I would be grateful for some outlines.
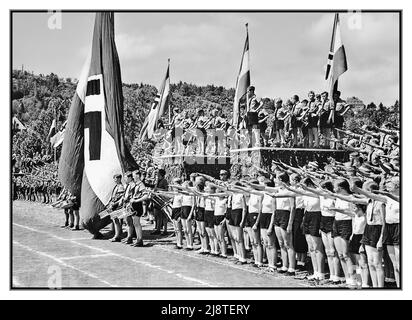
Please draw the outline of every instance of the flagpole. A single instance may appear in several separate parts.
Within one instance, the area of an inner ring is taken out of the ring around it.
[[[171,122],[171,109],[170,104],[171,106],[170,99],[168,105],[169,121],[169,126]],[[168,58],[168,62],[169,76],[169,83],[170,81],[170,58]]]
[[[249,91],[247,87],[246,94],[246,108],[245,108],[248,113],[249,110],[249,93],[248,93]],[[248,40],[248,23],[245,24],[246,28],[247,38]],[[248,57],[247,57],[249,61],[249,69],[250,71],[250,66],[249,51],[248,52]],[[250,48],[250,45],[249,46]],[[240,104],[240,101],[239,102]]]
[[[54,105],[54,114],[55,118],[56,134],[57,132],[57,108],[55,102]],[[52,147],[54,151],[54,161],[56,164],[57,160],[57,151],[55,147],[53,145]]]

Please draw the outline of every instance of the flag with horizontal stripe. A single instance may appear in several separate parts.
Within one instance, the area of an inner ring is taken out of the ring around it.
[[[83,226],[94,234],[110,222],[110,218],[100,219],[98,213],[102,211],[109,202],[111,197],[111,192],[115,184],[113,176],[123,172],[136,169],[137,165],[124,142],[123,103],[123,99],[120,66],[114,38],[114,14],[109,12],[96,12],[90,61],[87,71],[87,76],[81,86],[83,101],[83,151],[84,167],[81,181],[80,204],[80,216]],[[67,143],[67,135],[63,147]]]
[[[67,119],[63,124],[59,131],[54,135],[50,138],[50,142],[52,146],[52,147],[56,148],[63,143],[64,137],[65,127],[67,123]]]
[[[154,101],[152,104],[147,117],[144,122],[140,132],[140,140],[142,141],[146,139],[152,139],[155,131],[158,125],[158,121],[163,114],[165,110],[169,103],[170,83],[170,77],[169,73],[170,65],[170,61],[169,59],[167,69],[165,77],[162,82],[159,89]]]
[[[339,18],[339,14],[337,12],[335,16],[331,41],[329,54],[328,55],[328,62],[327,64],[325,78],[328,82],[329,94],[332,100],[333,93],[337,90],[338,78],[348,69],[345,49],[341,39],[341,35]]]
[[[238,126],[239,114],[239,105],[242,100],[246,99],[247,89],[250,85],[250,77],[249,54],[249,39],[247,25],[246,23],[246,38],[243,52],[239,71],[236,82],[236,87],[234,100],[233,113],[233,124],[236,128]]]

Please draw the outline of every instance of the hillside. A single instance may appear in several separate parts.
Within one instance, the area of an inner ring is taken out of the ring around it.
[[[72,98],[75,91],[77,79],[63,79],[52,73],[48,75],[35,75],[26,71],[14,70],[12,74],[12,99],[11,106],[13,114],[25,124],[29,130],[13,134],[13,153],[26,157],[33,157],[35,153],[45,151],[51,154],[51,148],[47,136],[56,111],[58,118],[58,129],[66,119]],[[207,112],[219,105],[230,120],[233,103],[234,90],[212,85],[200,86],[183,82],[171,84],[171,91],[170,108],[178,107],[186,111],[191,115],[201,108]],[[134,156],[141,154],[142,149],[147,150],[151,148],[150,143],[141,144],[138,139],[141,126],[155,97],[157,90],[153,85],[142,84],[123,84],[124,107],[125,139]],[[358,106],[348,113],[346,117],[346,124],[348,128],[353,129],[364,124],[369,124],[381,125],[383,121],[389,121],[399,126],[399,105],[397,101],[391,106],[385,106],[371,102],[366,107],[362,108],[362,102],[354,96],[347,99],[353,101]],[[273,101],[264,97],[265,104],[273,107]],[[163,116],[168,117],[168,112]]]

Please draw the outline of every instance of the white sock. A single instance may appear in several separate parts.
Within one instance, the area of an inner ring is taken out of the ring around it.
[[[325,278],[325,274],[323,273],[318,273],[317,279],[322,280],[326,279]]]
[[[291,272],[295,272],[295,269],[290,268],[286,271]]]
[[[284,266],[282,266],[281,270],[283,271],[287,271],[289,269]]]

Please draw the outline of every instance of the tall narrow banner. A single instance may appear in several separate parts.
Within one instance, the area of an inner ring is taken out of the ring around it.
[[[326,70],[325,80],[327,80],[330,98],[332,99],[334,91],[338,90],[337,89],[338,78],[348,69],[346,56],[345,49],[342,42],[341,37],[340,25],[339,20],[339,14],[336,12],[335,16],[329,54],[328,57],[328,62]]]
[[[138,168],[124,142],[123,131],[123,95],[119,61],[114,39],[114,18],[113,13],[105,12],[96,13],[91,54],[90,62],[84,82],[78,84],[78,89],[81,90],[82,96],[78,95],[83,105],[82,129],[83,143],[83,156],[84,164],[81,181],[80,204],[80,216],[83,226],[94,234],[110,222],[110,218],[100,219],[98,213],[102,211],[109,202],[114,185],[113,175]],[[66,128],[64,148],[67,144],[72,144],[68,140],[67,132],[70,122],[69,118]]]
[[[169,102],[170,82],[170,77],[169,73],[170,65],[168,62],[168,65],[165,77],[160,86],[159,90],[153,103],[150,109],[147,117],[142,127],[140,134],[140,140],[143,140],[147,138],[150,139],[152,138],[154,133],[157,128],[158,121],[163,114]]]
[[[250,85],[250,77],[249,54],[249,39],[247,25],[246,23],[246,38],[243,52],[239,72],[236,82],[236,87],[234,100],[233,113],[233,125],[238,128],[239,112],[239,107],[241,100],[245,98],[247,93],[247,89]]]

